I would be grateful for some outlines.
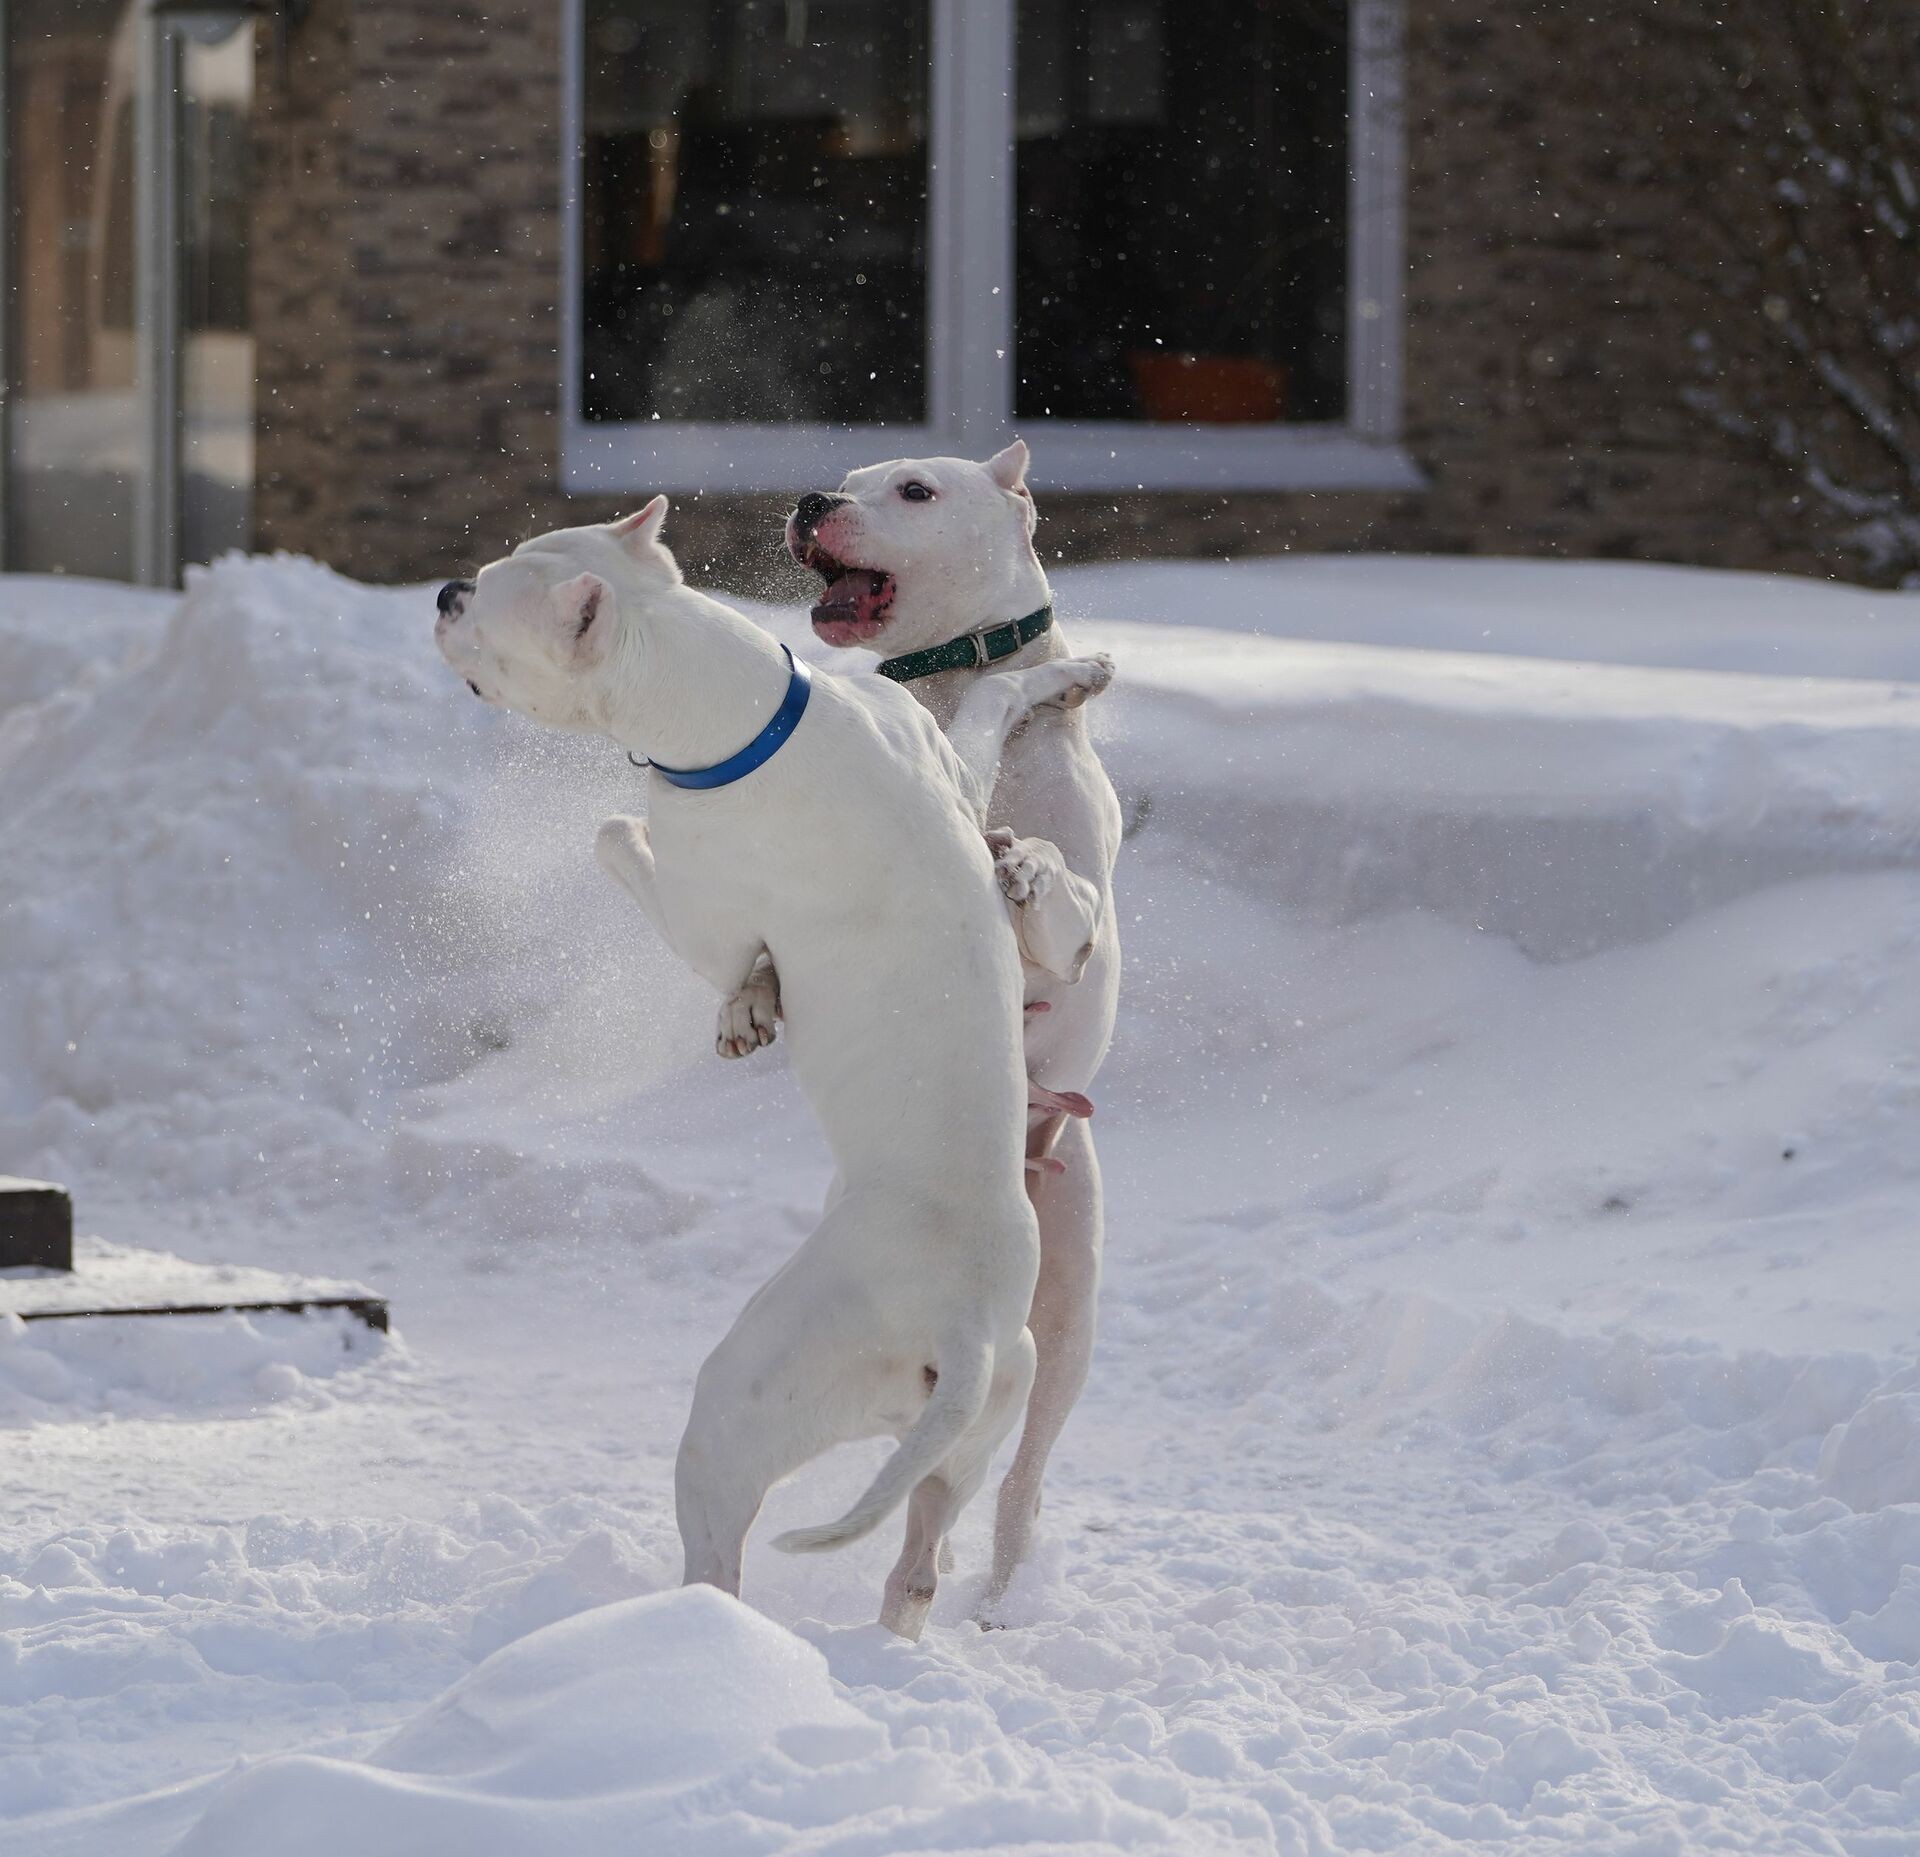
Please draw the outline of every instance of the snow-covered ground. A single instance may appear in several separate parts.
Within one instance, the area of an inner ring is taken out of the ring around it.
[[[1779,580],[1638,569],[1343,560],[1087,570],[1058,577],[1062,617],[1123,670],[1095,715],[1133,827],[1121,875],[1129,967],[1121,1036],[1096,1096],[1111,1199],[1103,1339],[1087,1395],[1056,1457],[1039,1551],[992,1632],[969,1623],[989,1505],[976,1504],[926,1640],[908,1648],[869,1624],[891,1541],[805,1562],[750,1550],[747,1606],[676,1590],[670,1463],[694,1368],[745,1297],[811,1225],[828,1167],[782,1064],[710,1057],[710,1005],[591,866],[591,828],[637,785],[610,747],[542,735],[473,703],[432,654],[429,601],[284,560],[224,563],[175,600],[76,583],[0,580],[0,1168],[72,1183],[85,1231],[190,1257],[367,1281],[393,1301],[395,1333],[291,1315],[0,1328],[0,1850],[42,1857],[836,1852],[1911,1852],[1920,1838],[1920,785],[1920,602]],[[772,1522],[811,1519],[860,1486],[879,1448],[843,1453],[775,1494]]]

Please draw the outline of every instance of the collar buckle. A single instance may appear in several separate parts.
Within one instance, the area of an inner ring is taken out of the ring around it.
[[[975,655],[972,665],[962,668],[985,669],[1005,658],[1016,654],[1024,643],[1020,621],[1004,621],[983,626],[962,636],[964,641],[972,646]],[[990,642],[1005,638],[1005,648],[996,651]]]

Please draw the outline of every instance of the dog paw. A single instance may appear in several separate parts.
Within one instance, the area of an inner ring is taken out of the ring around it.
[[[1005,1592],[1004,1585],[997,1589],[991,1587],[981,1595],[971,1614],[971,1620],[978,1630],[984,1633],[1004,1630],[1009,1627],[1003,1613]]]
[[[1051,667],[1061,675],[1062,687],[1037,706],[1070,710],[1105,692],[1113,680],[1115,667],[1111,656],[1105,653],[1095,653],[1085,657],[1058,661]]]
[[[721,1058],[738,1059],[774,1042],[779,1008],[778,988],[775,979],[756,976],[722,1004],[719,1011],[716,1032],[716,1051]]]
[[[1057,850],[1045,841],[1016,838],[1009,829],[998,828],[986,833],[986,841],[993,855],[996,878],[1006,899],[1017,906],[1027,906],[1039,900],[1052,888],[1060,858]]]

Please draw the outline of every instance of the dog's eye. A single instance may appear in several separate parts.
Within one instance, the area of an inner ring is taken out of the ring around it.
[[[927,486],[916,479],[901,485],[899,493],[903,500],[921,502],[933,500],[934,492]]]
[[[476,682],[468,679],[468,686],[475,696],[485,700],[482,692]]]

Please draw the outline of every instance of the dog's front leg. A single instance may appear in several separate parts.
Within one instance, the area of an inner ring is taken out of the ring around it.
[[[1069,868],[1058,848],[1046,839],[1016,838],[1008,828],[997,828],[985,834],[1021,952],[1027,963],[1068,982],[1077,982],[1089,958],[1100,921],[1101,897],[1097,886]]]
[[[1040,708],[1073,709],[1108,689],[1113,677],[1113,661],[1105,653],[1087,657],[1055,659],[1018,671],[997,672],[978,679],[962,700],[946,732],[950,744],[985,802],[991,799],[1008,737]]]
[[[657,872],[646,820],[617,814],[605,820],[596,834],[595,855],[602,868],[628,891],[666,945],[683,959],[687,958],[676,945],[665,918],[658,893]]]
[[[774,1042],[780,1007],[779,982],[770,952],[762,947],[744,983],[724,1001],[719,1012],[716,1034],[716,1051],[722,1058],[740,1058]]]
[[[598,830],[595,848],[597,861],[630,893],[668,948],[730,1001],[751,986],[759,960],[768,960],[768,977],[772,979],[771,961],[759,936],[676,935],[670,926],[659,890],[656,864],[646,820],[618,814],[606,820]]]

